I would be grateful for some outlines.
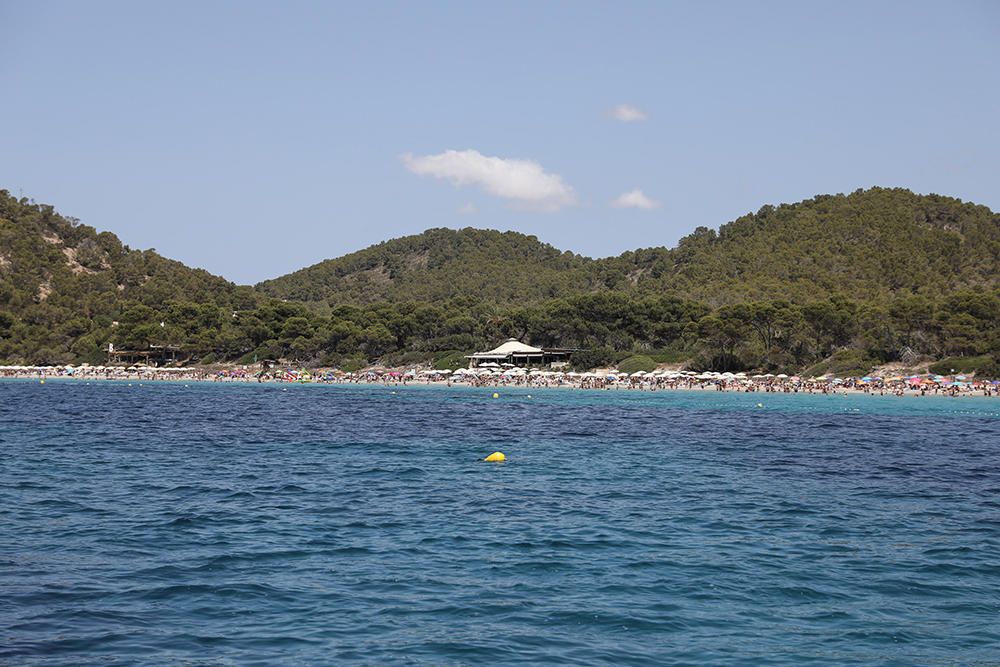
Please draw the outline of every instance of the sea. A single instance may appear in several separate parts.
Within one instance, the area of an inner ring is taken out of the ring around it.
[[[1000,399],[972,398],[468,388],[0,380],[0,665],[102,665],[1000,665]],[[506,454],[503,464],[482,461],[495,450]]]

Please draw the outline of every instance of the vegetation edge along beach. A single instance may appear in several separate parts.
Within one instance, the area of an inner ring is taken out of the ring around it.
[[[700,227],[672,248],[649,248],[599,260],[560,251],[524,234],[472,229],[437,229],[391,241],[254,286],[241,286],[149,251],[132,250],[110,232],[100,232],[47,206],[0,191],[0,362],[6,366],[63,367],[149,364],[235,371],[268,361],[287,370],[328,369],[344,373],[455,370],[468,366],[468,355],[511,337],[534,345],[574,349],[569,370],[583,374],[600,368],[647,373],[673,370],[812,378],[910,377],[987,380],[1000,378],[1000,217],[985,207],[938,195],[919,195],[903,189],[870,188],[845,195],[823,195],[795,204],[769,205],[714,230]]]

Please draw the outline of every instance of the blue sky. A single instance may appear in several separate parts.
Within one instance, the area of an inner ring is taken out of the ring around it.
[[[605,256],[640,247],[672,244],[699,225],[715,227],[760,206],[882,184],[950,195],[1000,208],[1000,2],[656,2],[254,3],[0,2],[0,187],[45,202],[101,230],[113,231],[134,248],[149,248],[241,283],[253,283],[384,240],[438,226],[513,229],[584,255]]]

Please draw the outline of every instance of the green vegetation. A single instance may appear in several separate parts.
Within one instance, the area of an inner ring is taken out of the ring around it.
[[[456,370],[460,368],[467,367],[469,361],[466,357],[466,353],[462,351],[447,351],[442,353],[434,359],[433,368],[437,370]]]
[[[992,371],[997,362],[993,355],[978,355],[980,356],[962,357],[949,357],[929,366],[930,372],[942,375],[949,375],[955,373],[960,373],[969,374],[974,373],[978,374],[984,371]],[[1000,377],[999,373],[996,377]]]
[[[0,361],[38,363],[103,362],[108,341],[123,347],[138,346],[153,342],[177,342],[215,352],[228,359],[236,350],[227,344],[233,337],[232,312],[256,307],[261,298],[249,287],[239,287],[223,279],[162,257],[152,250],[136,251],[124,246],[114,234],[98,231],[59,215],[49,206],[36,205],[0,190]]]
[[[617,367],[621,372],[629,374],[641,371],[648,372],[655,370],[657,366],[656,362],[650,357],[642,355],[635,355],[625,359],[618,363]]]
[[[641,295],[673,295],[713,305],[783,299],[800,304],[838,295],[848,299],[882,301],[898,294],[918,294],[936,299],[960,289],[980,290],[1000,288],[1000,217],[988,208],[937,195],[918,195],[903,189],[872,188],[847,195],[823,195],[795,204],[767,205],[716,230],[700,228],[681,240],[675,249],[651,248],[627,252],[618,257],[596,260],[560,251],[531,237],[512,232],[437,229],[390,241],[259,284],[258,290],[278,298],[331,305],[416,301],[431,302],[469,295],[491,303],[514,305],[607,291]]]
[[[500,303],[531,302],[588,291],[601,287],[598,276],[591,270],[592,260],[542,244],[534,237],[517,233],[467,228],[462,230],[432,229],[418,235],[388,241],[337,259],[328,260],[285,276],[258,284],[257,289],[265,294],[284,299],[330,305],[412,301],[429,302],[470,295],[482,300]]]
[[[103,363],[109,342],[119,349],[145,349],[151,345],[178,345],[189,362],[283,359],[300,365],[337,365],[346,370],[371,363],[406,364],[426,362],[443,369],[466,365],[465,355],[513,336],[537,346],[578,348],[572,363],[578,369],[621,364],[685,363],[700,369],[848,374],[890,361],[947,360],[949,368],[997,369],[1000,352],[1000,217],[982,207],[939,196],[919,196],[904,190],[875,189],[762,209],[714,231],[701,228],[673,249],[648,249],[601,261],[564,253],[521,234],[474,230],[431,230],[418,236],[395,240],[249,288],[147,252],[128,249],[115,236],[62,217],[49,208],[0,192],[0,363]]]
[[[836,352],[826,359],[805,369],[802,374],[808,377],[816,377],[825,375],[858,377],[867,375],[879,363],[877,359],[867,356],[865,350],[853,349],[849,349]]]

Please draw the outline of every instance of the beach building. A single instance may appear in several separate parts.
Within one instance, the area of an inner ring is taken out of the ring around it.
[[[108,344],[108,364],[130,364],[141,363],[151,366],[159,366],[170,364],[182,363],[188,360],[186,357],[178,359],[183,350],[177,345],[149,345],[145,350],[136,350],[116,349],[113,344]]]
[[[555,367],[565,366],[569,361],[572,350],[560,348],[540,348],[531,346],[511,338],[496,348],[486,352],[477,352],[466,357],[470,360],[470,369],[491,364],[497,366],[507,365],[520,367],[549,365]]]

